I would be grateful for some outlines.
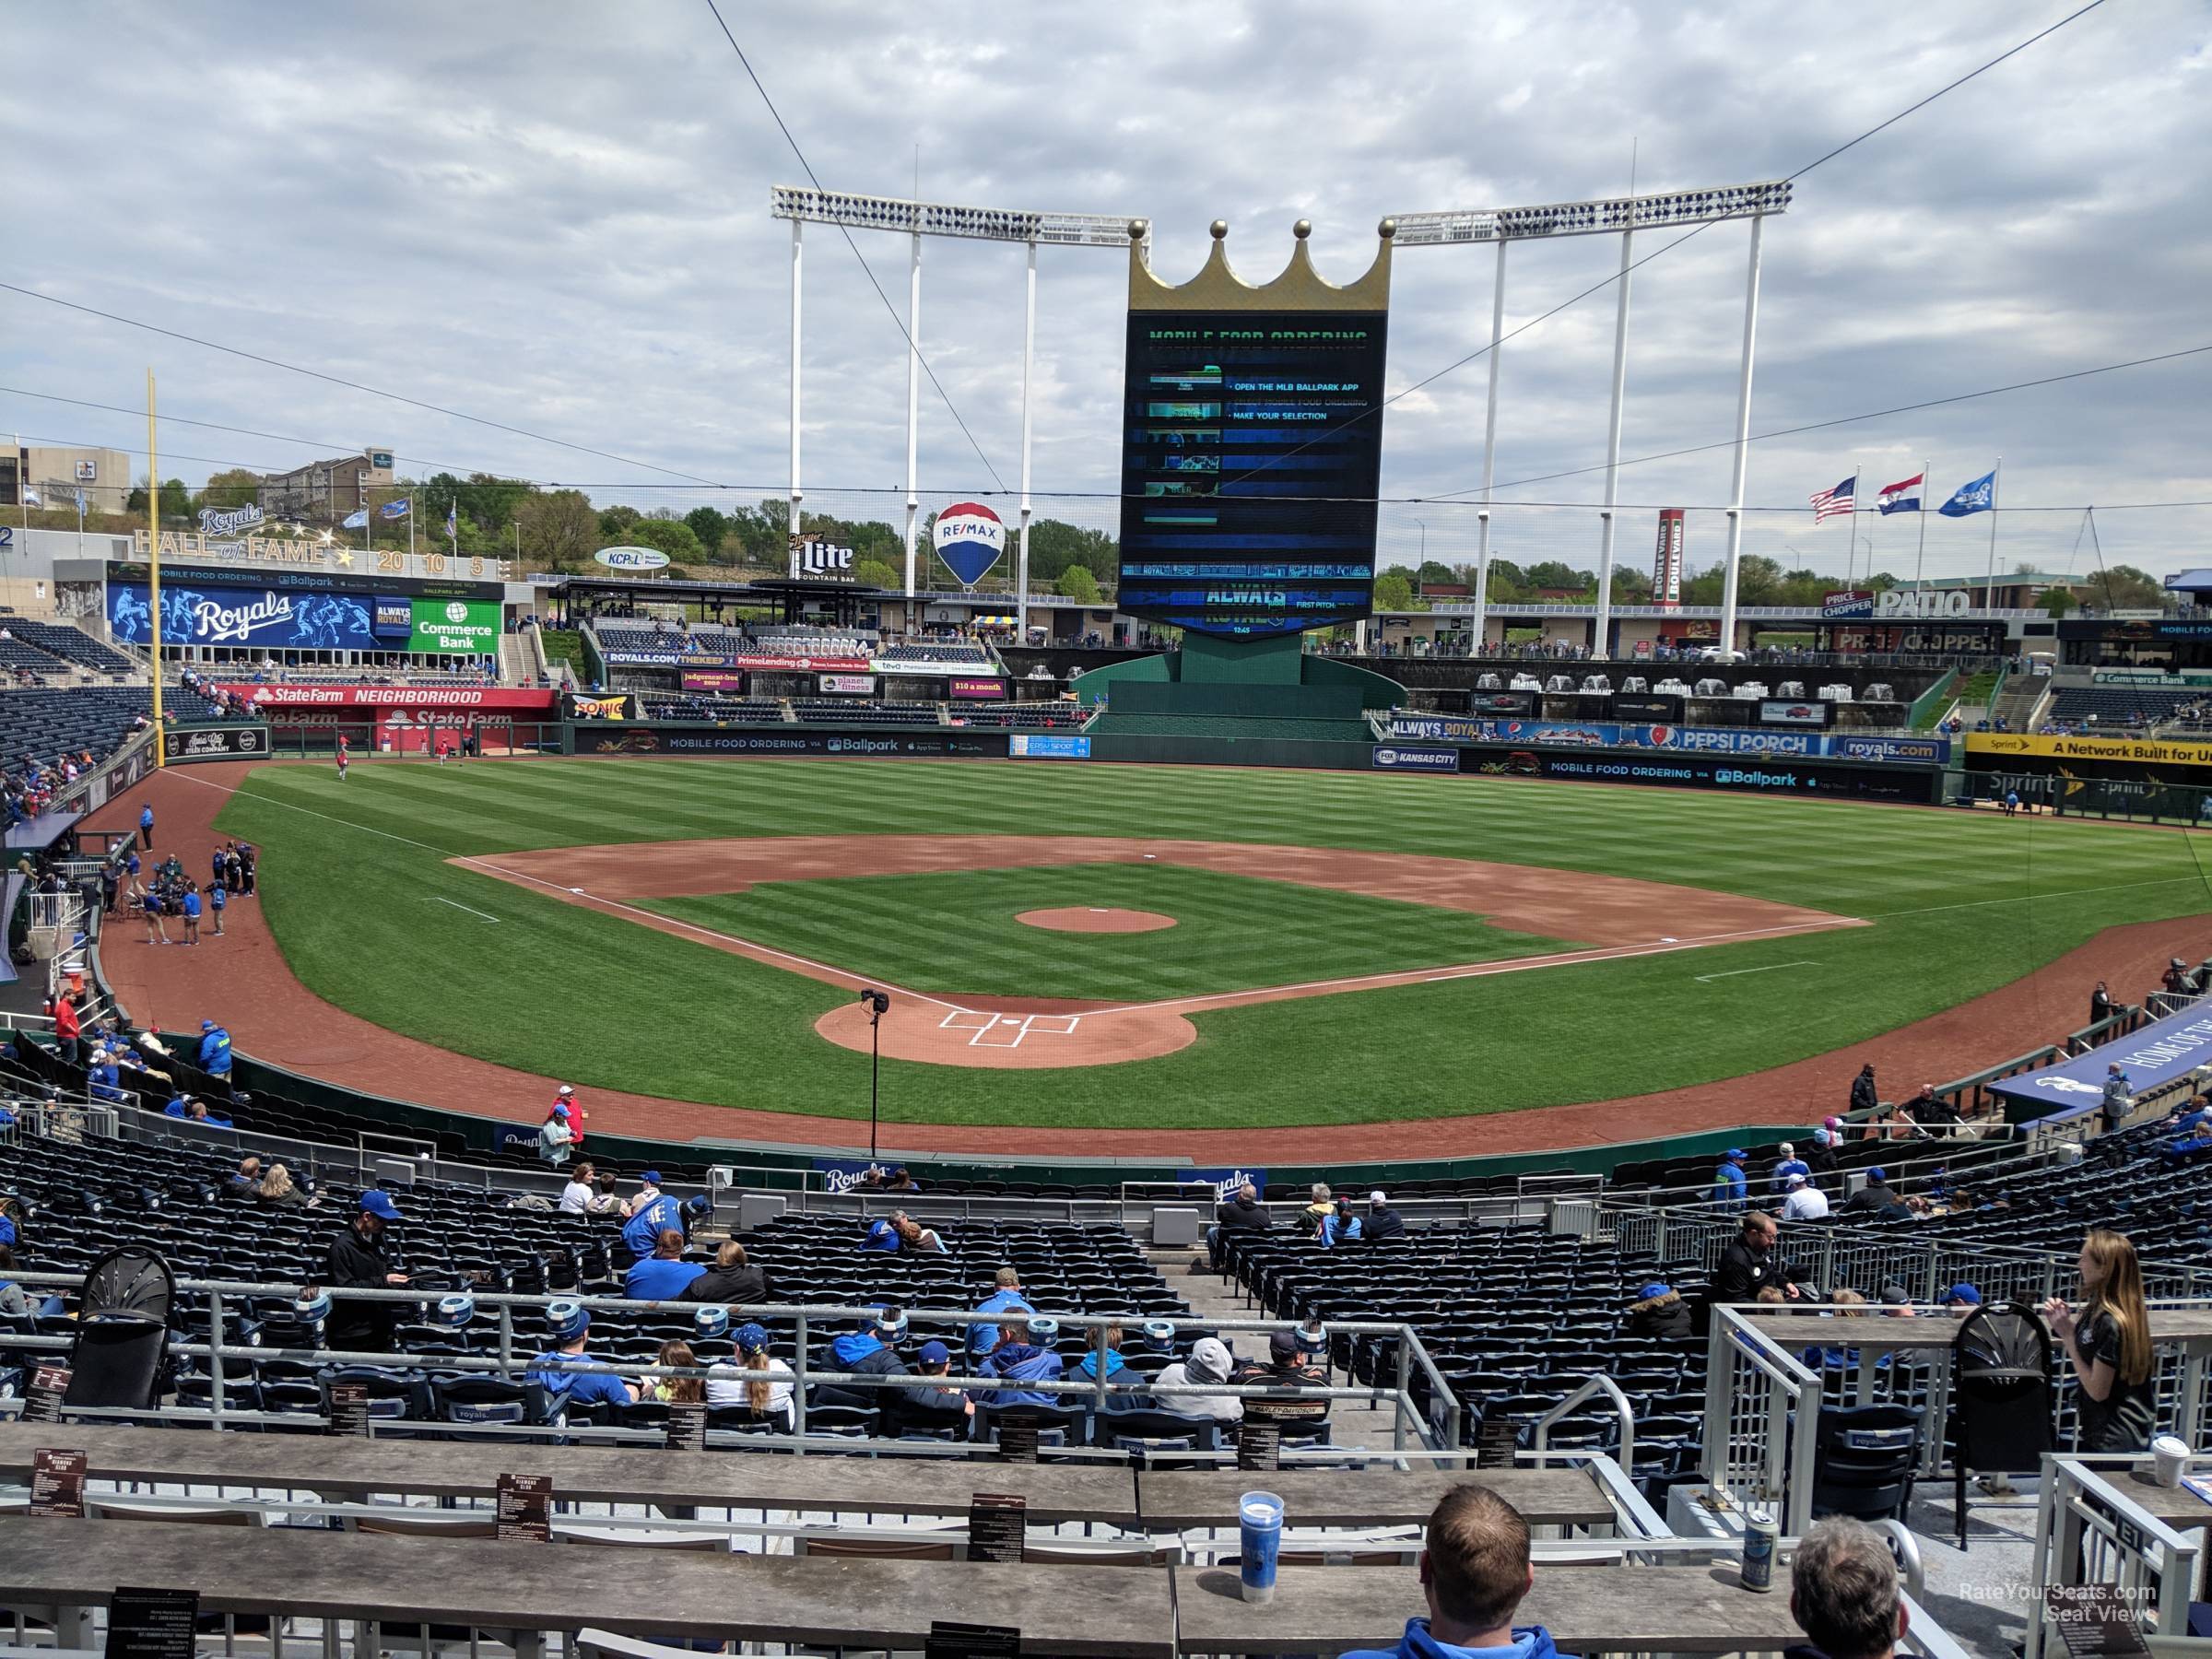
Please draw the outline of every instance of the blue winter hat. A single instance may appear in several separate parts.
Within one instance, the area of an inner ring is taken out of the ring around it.
[[[589,1311],[575,1300],[555,1300],[547,1306],[547,1313],[548,1324],[556,1338],[562,1341],[570,1340],[587,1332],[590,1328],[591,1319]]]
[[[717,1304],[709,1304],[700,1308],[695,1316],[695,1334],[703,1340],[722,1336],[729,1328],[729,1313],[726,1307]]]
[[[907,1333],[909,1322],[903,1309],[894,1303],[878,1306],[874,1324],[875,1332],[883,1338],[894,1341],[903,1338]]]
[[[1316,1355],[1328,1351],[1329,1344],[1325,1324],[1318,1323],[1301,1326],[1297,1334],[1298,1346],[1300,1353],[1306,1355]]]
[[[747,1323],[737,1329],[734,1339],[735,1347],[744,1352],[756,1352],[765,1349],[769,1341],[769,1335],[764,1326],[757,1323]]]
[[[1671,1287],[1664,1283],[1655,1281],[1642,1285],[1638,1293],[1638,1300],[1650,1300],[1671,1293]]]

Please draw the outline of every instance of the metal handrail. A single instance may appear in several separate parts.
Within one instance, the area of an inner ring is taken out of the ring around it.
[[[1610,1395],[1620,1424],[1619,1450],[1617,1460],[1633,1479],[1635,1442],[1634,1414],[1631,1403],[1610,1377],[1603,1373],[1593,1373],[1563,1400],[1542,1415],[1536,1421],[1532,1435],[1533,1449],[1541,1462],[1547,1453],[1550,1426],[1572,1411],[1585,1400],[1600,1393]]]

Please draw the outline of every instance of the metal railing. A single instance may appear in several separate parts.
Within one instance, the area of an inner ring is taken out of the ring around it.
[[[1708,1384],[1700,1472],[1723,1505],[1745,1510],[1759,1509],[1775,1517],[1784,1534],[1797,1535],[1809,1524],[1817,1436],[1814,1430],[1822,1396],[1823,1378],[1755,1330],[1735,1309],[1723,1306],[1712,1309],[1709,1337]]]
[[[2063,1646],[2043,1591],[2088,1585],[2109,1586],[2145,1629],[2169,1637],[2187,1634],[2191,1600],[2205,1554],[2203,1532],[2179,1529],[2161,1521],[2126,1490],[2127,1477],[2150,1464],[2148,1457],[2103,1458],[2046,1457],[2038,1503],[2032,1602],[2028,1616],[2023,1659],[2039,1659]]]
[[[807,1391],[819,1384],[871,1394],[927,1388],[964,1394],[1044,1394],[1105,1414],[1112,1400],[1167,1401],[1216,1396],[1284,1404],[1340,1400],[1393,1405],[1392,1452],[1418,1447],[1446,1452],[1458,1448],[1456,1412],[1449,1434],[1435,1435],[1410,1395],[1411,1368],[1419,1362],[1435,1388],[1443,1382],[1410,1324],[1374,1321],[1332,1322],[1327,1335],[1376,1336],[1396,1344],[1395,1387],[1178,1383],[1164,1388],[1149,1378],[1108,1376],[1106,1331],[1132,1326],[1137,1315],[1053,1314],[1062,1327],[1088,1332],[1091,1350],[1101,1356],[1090,1380],[1012,1379],[999,1376],[853,1373],[818,1366],[812,1341],[874,1324],[877,1305],[747,1304],[745,1318],[792,1324],[794,1356],[788,1372],[753,1371],[728,1365],[677,1367],[592,1359],[558,1365],[563,1373],[791,1383],[793,1390],[793,1451],[851,1451],[856,1442],[847,1435],[807,1437]],[[230,1361],[285,1361],[310,1365],[478,1374],[520,1382],[549,1340],[543,1321],[547,1307],[559,1300],[595,1309],[696,1317],[700,1304],[587,1295],[560,1296],[485,1291],[473,1300],[494,1317],[497,1354],[276,1347],[229,1339],[231,1314],[254,1302],[295,1303],[305,1287],[275,1281],[177,1279],[180,1295],[202,1299],[208,1339],[170,1342],[171,1353],[207,1361],[208,1406],[197,1415],[216,1428],[268,1416],[241,1411],[227,1401]],[[961,1309],[904,1309],[911,1327],[946,1330],[965,1355],[971,1328],[1019,1321],[1018,1314]],[[1298,1332],[1295,1319],[1167,1319],[1179,1334]],[[326,1287],[333,1302],[367,1302],[423,1311],[428,1303],[421,1290]],[[44,1293],[82,1288],[82,1274],[16,1271],[15,1283]],[[54,1343],[44,1335],[0,1335],[0,1351],[52,1352]],[[884,1441],[879,1444],[911,1451],[910,1441]],[[535,1324],[518,1324],[518,1318],[534,1314]]]

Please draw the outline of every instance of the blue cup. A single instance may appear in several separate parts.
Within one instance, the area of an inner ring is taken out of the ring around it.
[[[1276,1588],[1279,1546],[1285,1506],[1281,1497],[1263,1490],[1243,1494],[1239,1502],[1241,1542],[1241,1594],[1245,1602],[1263,1603],[1272,1600]]]

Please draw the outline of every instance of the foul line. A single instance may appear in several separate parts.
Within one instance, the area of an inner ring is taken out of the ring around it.
[[[441,896],[431,896],[432,901],[441,902],[481,918],[488,923],[497,924],[500,919],[469,906]]]
[[[1795,961],[1725,971],[1712,974],[1694,976],[1696,982],[1710,982],[1717,979],[1760,973],[1805,966],[1819,965],[1811,959]]]
[[[2050,900],[2184,883],[2199,886],[2200,878],[2194,875],[2082,888],[2016,895],[2010,897],[1926,907],[1878,913],[1866,919],[1873,921],[2017,903],[2037,900]]]

